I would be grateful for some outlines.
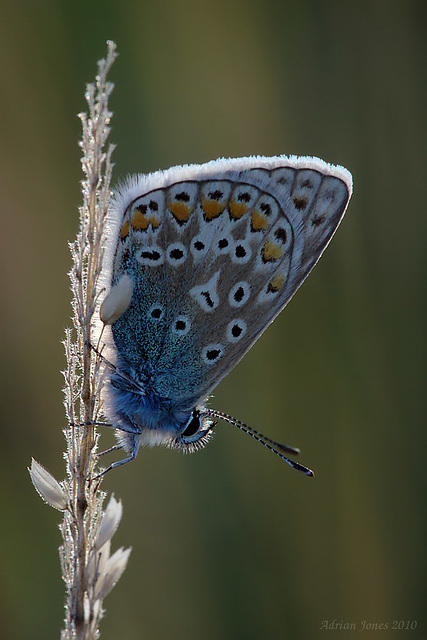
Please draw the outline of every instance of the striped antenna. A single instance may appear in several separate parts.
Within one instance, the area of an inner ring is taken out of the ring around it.
[[[240,421],[225,413],[208,408],[204,410],[204,413],[222,420],[236,427],[256,440],[287,463],[296,470],[301,472],[310,477],[314,477],[314,472],[310,469],[286,457],[282,452],[285,452],[291,455],[299,455],[300,449],[279,443],[271,439]]]

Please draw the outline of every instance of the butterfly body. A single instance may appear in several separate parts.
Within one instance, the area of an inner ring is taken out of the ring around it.
[[[173,168],[168,171],[130,178],[116,193],[112,205],[106,245],[106,258],[103,276],[108,291],[130,291],[126,309],[111,324],[107,338],[107,352],[115,367],[106,386],[107,413],[116,427],[120,443],[135,457],[140,444],[163,444],[191,451],[204,445],[212,432],[212,414],[203,406],[212,390],[237,363],[287,303],[316,263],[335,231],[345,211],[352,189],[351,176],[345,169],[329,165],[318,159],[279,156],[220,160],[205,164]]]

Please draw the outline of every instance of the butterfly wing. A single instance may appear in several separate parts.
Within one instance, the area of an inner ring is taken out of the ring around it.
[[[158,396],[172,399],[175,405],[189,408],[205,397],[236,364],[284,307],[312,269],[329,242],[345,212],[352,190],[351,176],[345,169],[329,165],[317,159],[277,157],[222,160],[198,166],[180,167],[133,179],[116,196],[113,212],[113,231],[115,252],[110,255],[110,280],[113,285],[127,272],[134,284],[132,300],[128,309],[112,328],[114,343],[128,363]]]

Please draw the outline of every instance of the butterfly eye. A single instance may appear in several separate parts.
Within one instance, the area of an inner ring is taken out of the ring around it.
[[[186,437],[190,437],[196,434],[200,427],[200,416],[198,411],[193,411],[184,431],[182,432],[181,436]]]

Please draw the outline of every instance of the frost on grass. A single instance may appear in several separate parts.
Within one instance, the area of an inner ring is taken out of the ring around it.
[[[66,329],[64,344],[66,359],[64,401],[68,426],[64,431],[66,442],[65,454],[67,477],[60,483],[36,461],[32,462],[30,473],[35,488],[47,503],[64,512],[64,518],[60,526],[63,542],[60,548],[62,573],[66,588],[65,622],[61,640],[91,640],[100,637],[99,624],[103,614],[103,600],[120,578],[128,561],[130,550],[121,548],[111,555],[111,541],[123,515],[121,502],[111,498],[105,511],[102,506],[107,494],[100,490],[101,479],[97,477],[97,456],[98,434],[94,425],[102,419],[101,391],[103,382],[100,359],[91,346],[97,338],[94,319],[99,312],[99,298],[102,293],[100,276],[104,254],[103,240],[110,195],[112,145],[107,143],[110,132],[111,113],[108,103],[114,86],[106,79],[116,57],[115,44],[109,41],[106,59],[99,61],[95,82],[88,85],[86,90],[87,112],[79,115],[82,123],[81,158],[83,174],[82,189],[83,202],[79,210],[79,230],[76,240],[70,244],[72,263],[70,274],[72,296],[72,329]],[[125,281],[114,294],[104,308],[105,323],[114,322],[128,305],[129,289]]]

